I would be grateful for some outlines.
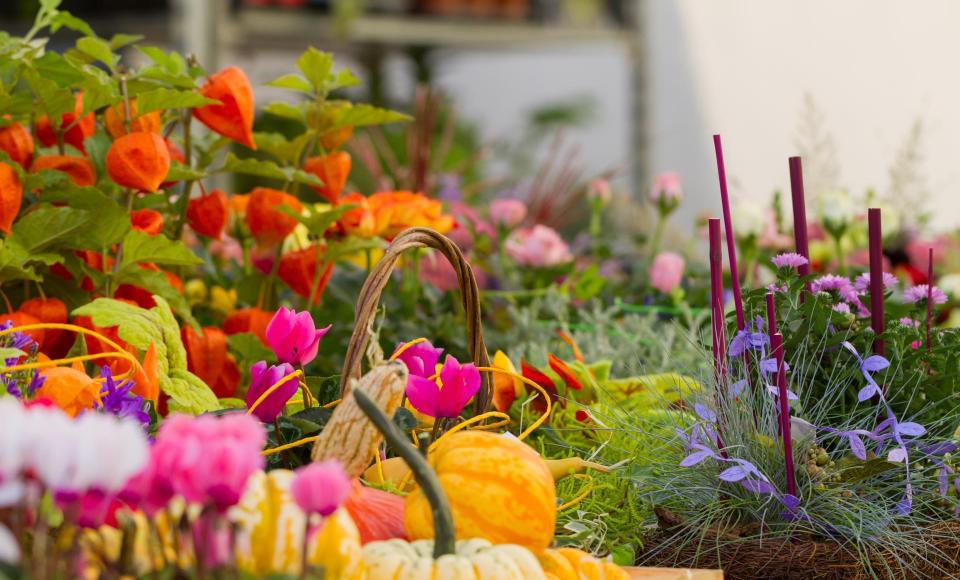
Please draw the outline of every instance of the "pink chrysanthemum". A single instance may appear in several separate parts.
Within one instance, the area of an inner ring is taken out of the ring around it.
[[[917,303],[927,299],[929,295],[932,299],[933,304],[941,305],[947,302],[947,296],[942,290],[935,286],[931,289],[925,284],[920,284],[907,289],[904,293],[904,300],[908,303]]]

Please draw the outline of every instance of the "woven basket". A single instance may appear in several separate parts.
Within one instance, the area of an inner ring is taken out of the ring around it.
[[[449,261],[456,273],[465,314],[470,354],[475,365],[485,367],[491,364],[483,338],[479,289],[472,269],[460,250],[450,239],[432,229],[419,227],[405,230],[398,235],[386,249],[383,256],[371,270],[358,296],[353,331],[347,350],[341,375],[341,397],[348,392],[351,379],[360,378],[362,371],[362,360],[366,353],[370,335],[369,330],[375,318],[381,295],[392,274],[401,255],[411,249],[430,248],[438,251]],[[477,414],[489,411],[493,392],[492,379],[488,373],[483,373],[481,388],[477,396]]]

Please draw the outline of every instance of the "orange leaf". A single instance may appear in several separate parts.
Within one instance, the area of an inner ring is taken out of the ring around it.
[[[32,138],[28,131],[18,123],[13,123],[0,129],[0,150],[4,151],[13,161],[21,165],[25,170],[29,168],[33,159],[34,149],[34,143]]]
[[[254,105],[253,92],[249,79],[241,69],[234,65],[210,76],[205,84],[201,87],[200,92],[204,97],[220,101],[220,104],[212,104],[194,109],[193,114],[195,118],[215,132],[231,139],[251,149],[256,149],[252,131],[254,116]]]
[[[324,156],[310,157],[304,164],[304,170],[315,175],[322,181],[324,185],[312,188],[330,203],[336,205],[347,180],[351,167],[351,157],[348,152],[338,151]]]
[[[294,230],[298,222],[295,218],[274,208],[280,205],[284,205],[298,212],[302,210],[302,205],[296,197],[284,192],[268,188],[258,187],[251,192],[249,200],[247,204],[245,220],[252,234],[259,244],[263,246],[272,246],[280,242]]]
[[[137,132],[122,136],[113,142],[106,155],[106,168],[111,179],[120,186],[134,189],[140,191],[156,192],[168,173],[170,165],[170,156],[163,138],[155,133]]]
[[[33,164],[31,171],[36,172],[46,169],[60,171],[67,174],[73,183],[79,187],[90,186],[96,184],[96,172],[93,163],[87,158],[62,155],[50,155],[37,157]]]
[[[558,374],[568,387],[577,390],[582,390],[582,384],[573,372],[567,363],[552,354],[548,354],[548,363],[551,369]]]
[[[23,188],[17,171],[10,165],[6,163],[0,163],[0,231],[10,235],[12,225],[20,210],[23,196]]]
[[[206,194],[190,200],[188,204],[187,213],[188,221],[191,227],[197,234],[215,239],[219,239],[227,222],[228,212],[228,197],[221,189],[213,189]]]

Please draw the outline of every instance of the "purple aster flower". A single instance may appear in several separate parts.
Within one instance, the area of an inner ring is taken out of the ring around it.
[[[128,417],[136,419],[146,427],[150,426],[150,417],[146,410],[145,400],[140,396],[130,392],[135,385],[134,381],[126,380],[119,383],[113,378],[111,370],[107,365],[101,369],[101,376],[104,380],[100,393],[102,398],[99,404],[94,403],[94,409],[123,418]]]
[[[851,310],[850,306],[846,303],[839,303],[833,306],[834,311],[844,314],[850,314]]]
[[[856,277],[854,284],[855,289],[860,292],[867,292],[870,288],[870,273],[863,273]],[[892,274],[885,272],[883,274],[883,285],[884,289],[888,289],[898,284],[898,279]]]
[[[813,293],[834,291],[842,294],[854,289],[848,278],[841,276],[828,274],[820,277],[812,281],[810,289]]]
[[[773,264],[778,268],[797,268],[809,263],[808,259],[801,255],[796,253],[782,253],[772,258]]]
[[[947,302],[947,296],[942,290],[935,286],[931,289],[925,284],[920,284],[907,289],[904,293],[904,300],[908,303],[916,303],[927,300],[928,292],[932,298],[933,304],[941,305]]]
[[[920,322],[910,317],[903,317],[898,320],[901,325],[912,328],[919,328]]]

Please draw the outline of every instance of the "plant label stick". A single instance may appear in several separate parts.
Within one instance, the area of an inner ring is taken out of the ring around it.
[[[779,333],[773,333],[771,346],[776,360],[777,367],[775,378],[778,395],[779,425],[783,442],[785,469],[787,481],[787,492],[791,495],[796,496],[796,489],[794,468],[792,452],[792,438],[790,428],[790,413],[788,400],[786,374],[784,360],[783,335]]]
[[[801,157],[796,156],[788,158],[791,187],[795,242],[796,252],[807,259],[807,263],[799,266],[798,271],[800,276],[804,277],[810,274],[808,233],[805,206],[805,197],[803,181]]]
[[[927,288],[926,318],[925,329],[925,340],[928,353],[931,349],[931,330],[932,314],[933,294],[932,296],[934,278],[933,267],[934,250],[932,246],[928,250]]]
[[[876,336],[873,347],[875,354],[885,355],[885,344],[881,336],[884,331],[884,303],[881,219],[880,208],[869,208],[868,213],[868,218],[870,277],[871,311],[871,324]]]
[[[721,138],[719,134],[715,134],[713,138],[717,163],[719,181],[721,197],[722,211],[731,275],[731,285],[737,316],[737,328],[742,331],[745,327],[745,320],[737,261],[735,239],[733,230],[726,175],[722,149]]]

